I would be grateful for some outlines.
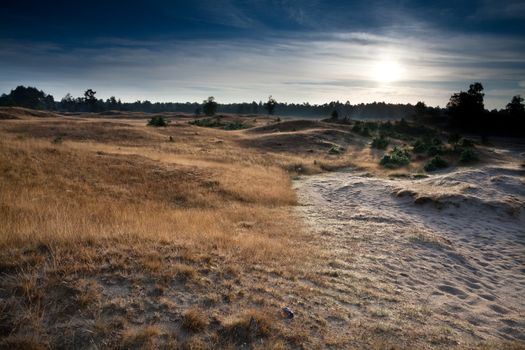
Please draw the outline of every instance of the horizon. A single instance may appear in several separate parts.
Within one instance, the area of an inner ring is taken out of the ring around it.
[[[321,104],[339,100],[354,104],[379,102],[414,105],[420,100],[431,106],[445,107],[453,92],[466,91],[471,83],[479,80],[485,88],[485,108],[502,109],[514,95],[525,95],[525,32],[520,24],[525,18],[525,4],[518,1],[463,2],[453,5],[439,1],[429,5],[422,1],[410,1],[394,4],[386,2],[298,1],[241,2],[226,0],[186,4],[157,1],[121,5],[117,2],[92,2],[88,11],[64,1],[57,1],[52,5],[29,2],[4,5],[5,18],[0,25],[0,91],[7,93],[18,85],[35,86],[59,100],[67,93],[80,97],[89,87],[97,92],[97,98],[104,100],[112,96],[131,103],[138,100],[155,102],[200,101],[211,95],[221,104],[264,101],[271,94],[278,102]]]

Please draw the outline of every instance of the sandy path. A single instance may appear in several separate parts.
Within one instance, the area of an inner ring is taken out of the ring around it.
[[[350,324],[366,324],[400,336],[421,333],[423,338],[421,345],[456,345],[462,342],[513,340],[525,342],[525,168],[488,166],[480,169],[465,169],[446,174],[435,175],[425,179],[384,179],[357,172],[337,172],[302,178],[294,183],[300,198],[299,214],[320,236],[319,244],[330,251],[333,258],[330,282],[323,286],[327,304],[335,305],[348,315],[341,328],[351,336]]]

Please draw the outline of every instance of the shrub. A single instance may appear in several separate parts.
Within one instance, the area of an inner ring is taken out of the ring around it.
[[[368,125],[368,123],[365,123],[360,121],[356,121],[353,127],[352,126],[352,131],[357,133],[361,135],[366,137],[370,136],[370,129]]]
[[[203,127],[220,127],[221,125],[218,118],[204,118],[202,119],[198,119],[190,121],[189,124],[198,126]]]
[[[424,153],[427,151],[428,145],[426,142],[421,139],[417,139],[412,145],[414,154],[415,153]]]
[[[389,168],[395,168],[407,165],[410,163],[410,157],[409,152],[405,149],[400,149],[396,147],[388,155],[384,155],[380,161],[380,165]]]
[[[149,120],[147,124],[148,126],[159,127],[163,127],[167,126],[167,122],[165,120],[162,116],[154,116]]]
[[[479,160],[479,158],[476,152],[471,148],[465,148],[461,153],[459,159],[459,160],[461,163],[465,163],[474,162]]]
[[[461,139],[461,136],[459,134],[455,133],[451,134],[450,134],[448,138],[448,143],[452,145],[456,145]]]
[[[475,147],[475,144],[473,140],[464,138],[461,138],[458,143],[457,143],[459,147],[468,148]]]
[[[236,130],[245,129],[249,127],[243,123],[239,121],[233,121],[235,122],[231,122],[223,126],[223,129],[228,130]]]
[[[448,167],[448,163],[443,159],[439,156],[438,155],[431,159],[425,164],[424,169],[425,171],[429,172]]]
[[[378,137],[375,137],[372,141],[371,146],[372,148],[381,149],[386,149],[389,144],[389,140],[383,136],[382,135]]]
[[[427,155],[431,157],[443,154],[443,150],[441,146],[439,145],[431,144],[427,149]]]

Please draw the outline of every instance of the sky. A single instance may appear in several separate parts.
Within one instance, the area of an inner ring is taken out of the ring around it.
[[[525,0],[433,1],[416,0],[394,1],[251,0],[135,1],[16,1],[3,2],[0,24],[0,93],[7,93],[18,85],[36,86],[60,100],[67,92],[79,97],[88,88],[95,90],[98,98],[116,97],[129,102],[138,100],[192,102],[214,96],[218,102],[265,101],[271,94],[277,101],[320,103],[339,100],[354,104],[381,101],[396,103],[415,103],[421,100],[432,106],[445,106],[453,92],[468,90],[468,85],[479,80],[485,88],[485,108],[504,108],[513,95],[525,94]]]

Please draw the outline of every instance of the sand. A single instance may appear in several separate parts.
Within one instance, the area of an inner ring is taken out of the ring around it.
[[[378,178],[366,173],[351,170],[305,177],[295,182],[301,205],[297,212],[319,236],[319,245],[331,251],[335,278],[328,284],[326,294],[333,296],[333,305],[347,310],[349,315],[342,329],[351,334],[350,323],[385,324],[392,329],[421,328],[421,334],[434,333],[436,338],[444,344],[455,345],[465,342],[525,341],[525,169],[515,162],[475,168],[463,168],[421,179],[401,178]],[[370,298],[356,290],[356,283],[349,282],[348,275],[355,277],[354,281],[366,280],[373,286]],[[364,299],[365,307],[359,302]]]

